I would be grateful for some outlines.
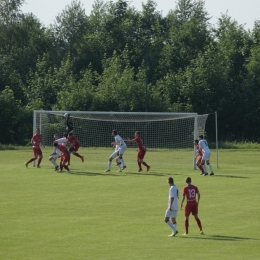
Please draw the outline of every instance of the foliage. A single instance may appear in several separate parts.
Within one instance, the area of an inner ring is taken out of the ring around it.
[[[219,128],[219,138],[223,141],[260,141],[260,130],[258,126],[260,119],[260,78],[259,46],[260,40],[260,24],[257,20],[252,31],[247,30],[226,14],[221,15],[216,26],[210,26],[210,18],[203,1],[187,0],[178,0],[175,7],[164,18],[158,10],[156,2],[150,0],[142,4],[142,12],[129,5],[128,1],[120,0],[116,2],[95,0],[90,16],[86,15],[82,3],[75,0],[57,15],[54,24],[44,27],[35,15],[21,13],[21,7],[26,1],[20,0],[0,0],[0,96],[3,101],[2,108],[2,117],[9,121],[5,128],[8,133],[5,141],[25,143],[31,136],[33,109],[78,110],[126,111],[195,112],[201,114],[218,112]],[[207,129],[209,140],[214,140],[214,124],[210,120]],[[9,109],[3,109],[6,105]]]

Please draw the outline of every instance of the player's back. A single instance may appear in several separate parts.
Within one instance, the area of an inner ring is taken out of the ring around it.
[[[207,141],[204,139],[203,139],[199,141],[199,148],[201,148],[204,153],[210,153],[210,149],[209,149]]]
[[[172,185],[169,190],[169,205],[170,203],[171,198],[175,198],[174,199],[172,207],[173,210],[178,210],[178,205],[179,191],[177,187],[178,186]]]
[[[114,138],[115,138],[115,141],[116,145],[126,146],[126,145],[123,139],[120,135],[117,134]]]
[[[199,193],[197,186],[190,184],[186,186],[183,189],[183,195],[186,195],[187,200],[187,204],[193,204],[197,203],[196,196],[197,193]]]

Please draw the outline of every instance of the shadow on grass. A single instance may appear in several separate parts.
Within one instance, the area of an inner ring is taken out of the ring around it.
[[[110,176],[121,176],[118,174],[114,174],[110,172],[111,173],[105,173],[107,172],[103,173],[94,172],[90,172],[84,171],[86,172],[80,171],[73,171],[69,174],[75,175],[88,176],[105,176],[103,175]]]
[[[132,175],[140,175],[155,176],[165,176],[165,174],[154,172],[156,173],[150,172],[125,172],[125,174]]]
[[[249,177],[240,176],[228,175],[215,175],[213,176],[214,178],[217,177],[232,178],[238,178],[249,179]]]
[[[189,239],[187,238],[192,239],[199,239],[212,240],[229,241],[235,241],[252,240],[257,240],[259,239],[251,238],[242,237],[226,236],[217,235],[207,236],[205,233],[204,235],[196,236],[192,236],[186,235],[188,236],[182,236],[182,238]]]
[[[97,172],[79,171],[78,172],[75,168],[71,173],[73,175],[91,176],[112,176],[123,177],[129,175],[150,176],[167,176],[170,174],[165,174],[154,172],[129,172],[125,171],[119,172],[112,173],[114,172],[107,172],[101,173]],[[173,174],[176,175],[182,175],[180,174]]]

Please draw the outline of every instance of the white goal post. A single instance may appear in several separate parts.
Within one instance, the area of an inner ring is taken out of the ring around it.
[[[160,149],[169,151],[174,150],[183,150],[189,153],[188,157],[191,164],[196,167],[194,158],[195,152],[193,141],[197,138],[199,134],[204,134],[205,130],[205,126],[208,114],[202,115],[195,113],[173,113],[169,112],[165,113],[157,112],[109,112],[87,111],[57,111],[35,110],[33,117],[33,134],[36,128],[40,128],[43,138],[43,145],[52,146],[53,140],[53,136],[55,133],[62,136],[65,131],[65,125],[66,119],[63,114],[70,113],[70,121],[72,121],[74,128],[74,133],[80,141],[82,147],[111,148],[111,133],[113,129],[117,130],[123,138],[133,138],[136,130],[140,131],[143,140],[148,151],[154,151]]]

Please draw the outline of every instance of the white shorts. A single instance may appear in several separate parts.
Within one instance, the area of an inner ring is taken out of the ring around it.
[[[167,208],[165,215],[165,217],[172,218],[177,218],[177,214],[178,210],[171,210],[171,211],[168,209]]]
[[[211,159],[210,158],[211,153],[209,152],[207,153],[203,153],[202,160],[203,160],[207,161]]]
[[[60,154],[54,153],[55,154],[51,154],[50,157],[51,157],[55,160],[60,157]]]
[[[119,154],[123,155],[125,151],[127,148],[127,146],[121,146],[119,149]]]
[[[118,156],[118,151],[120,150],[116,151],[110,155],[110,158],[114,159],[115,158]]]

